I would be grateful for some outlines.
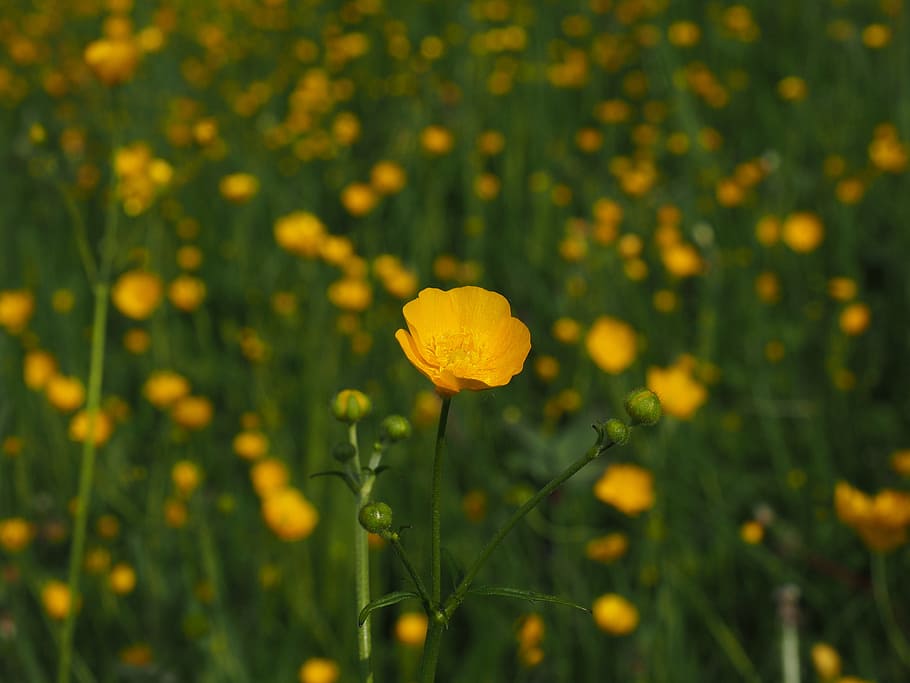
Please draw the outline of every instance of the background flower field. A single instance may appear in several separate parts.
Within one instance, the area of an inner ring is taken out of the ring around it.
[[[502,293],[531,332],[531,355],[509,386],[456,397],[449,422],[442,523],[452,577],[517,506],[592,444],[592,424],[620,414],[625,393],[645,384],[662,397],[663,421],[582,471],[526,518],[478,579],[557,595],[591,606],[594,613],[492,597],[468,600],[442,645],[439,681],[607,681],[666,682],[807,680],[890,683],[910,680],[910,548],[910,478],[908,147],[910,143],[910,10],[901,0],[731,4],[657,0],[411,2],[403,0],[7,1],[0,25],[0,682],[54,681],[67,612],[76,609],[72,681],[350,682],[358,680],[350,496],[338,480],[311,476],[334,467],[333,448],[348,437],[328,408],[338,390],[356,386],[373,400],[359,438],[370,445],[389,413],[409,417],[414,435],[389,449],[374,495],[390,504],[415,557],[427,557],[427,494],[439,400],[396,343],[403,305],[425,287],[479,286]],[[418,604],[405,602],[373,615],[376,680],[414,681],[426,622]],[[91,394],[90,355],[105,341],[95,464],[78,598],[67,587]],[[373,595],[408,584],[387,545],[372,539]]]

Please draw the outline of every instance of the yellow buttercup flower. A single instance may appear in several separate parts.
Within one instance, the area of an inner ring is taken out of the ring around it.
[[[299,670],[298,675],[300,683],[335,683],[338,679],[340,675],[340,669],[337,663],[331,659],[319,658],[310,658],[303,663]]]
[[[787,216],[782,226],[782,239],[789,248],[798,253],[807,253],[816,249],[824,239],[824,227],[820,219],[815,214],[808,212],[797,212]]]
[[[810,651],[810,656],[815,670],[820,679],[827,681],[834,679],[841,674],[841,660],[839,654],[835,648],[829,644],[824,642],[817,642],[812,647]]]
[[[247,173],[234,173],[223,177],[219,183],[219,190],[222,196],[229,201],[236,204],[242,204],[247,202],[259,191],[259,180],[251,174]]]
[[[319,516],[315,508],[304,497],[300,491],[291,487],[286,487],[275,491],[267,495],[262,502],[262,515],[267,524],[277,536],[286,541],[295,541],[308,537],[317,524]]]
[[[0,519],[0,545],[6,552],[15,553],[20,551],[27,547],[31,540],[34,533],[33,525],[23,518],[19,517]]]
[[[428,626],[428,620],[425,614],[416,612],[403,613],[398,619],[395,626],[395,635],[397,640],[404,645],[408,646],[417,647],[422,646],[425,640]]]
[[[55,620],[61,621],[66,617],[72,607],[73,600],[67,584],[58,580],[51,580],[44,585],[41,592],[41,599],[48,616]]]
[[[681,419],[691,419],[696,411],[707,399],[707,391],[705,387],[691,376],[691,370],[686,363],[681,361],[676,364],[666,368],[650,367],[647,372],[647,387],[658,395],[665,413]]]
[[[142,320],[149,317],[159,304],[163,293],[163,285],[159,275],[141,270],[133,270],[125,273],[119,277],[112,289],[112,300],[115,307],[123,314],[133,319]]]
[[[111,86],[128,81],[135,72],[140,55],[138,47],[132,39],[122,37],[113,39],[102,39],[91,42],[84,51],[84,60],[96,77],[106,85]]]
[[[519,319],[512,317],[509,302],[500,294],[474,286],[466,286],[447,291],[431,288],[423,289],[416,298],[402,307],[408,330],[399,329],[395,336],[409,361],[433,383],[440,396],[451,396],[464,389],[476,391],[508,384],[512,377],[520,373],[531,346],[529,330]]]
[[[191,389],[189,381],[181,375],[172,371],[165,370],[152,372],[143,386],[143,394],[155,407],[162,409],[170,406],[180,399],[189,394]]]
[[[21,333],[25,328],[34,311],[34,296],[29,290],[8,290],[0,292],[0,327],[4,328],[11,334],[15,335]]]

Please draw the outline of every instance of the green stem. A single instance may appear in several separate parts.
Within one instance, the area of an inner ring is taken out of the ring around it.
[[[442,631],[444,627],[442,623],[433,618],[430,614],[430,625],[424,645],[420,668],[420,679],[421,683],[434,683],[440,645]]]
[[[369,501],[372,484],[372,476],[363,481],[361,472],[356,423],[352,423],[349,428],[349,441],[356,451],[351,463],[356,466],[360,490],[355,497],[354,516],[354,541],[355,587],[356,606],[358,615],[370,601],[370,582],[368,536],[366,530],[359,524],[359,510]],[[370,621],[369,617],[358,627],[358,652],[361,680],[365,683],[373,683],[373,675],[371,665],[371,640]]]
[[[473,581],[494,550],[518,522],[543,500],[567,480],[613,445],[612,442],[605,445],[599,443],[594,445],[581,457],[564,470],[524,503],[496,533],[481,551],[452,595],[448,598],[444,607],[445,617],[449,619],[465,597]]]
[[[84,552],[88,512],[93,480],[96,450],[94,437],[99,409],[102,383],[106,320],[108,303],[108,286],[106,282],[98,282],[95,287],[95,299],[87,405],[88,421],[87,433],[83,444],[73,541],[70,553],[68,573],[68,587],[72,603],[64,622],[60,645],[60,655],[57,681],[61,683],[68,683],[72,660],[76,607],[78,603],[80,573]]]
[[[441,487],[442,465],[445,449],[445,434],[451,401],[451,397],[445,397],[442,403],[435,448],[431,498],[431,557],[432,579],[432,601],[434,607],[440,604],[441,598],[441,560],[440,537],[441,518],[440,513],[440,493]]]
[[[390,535],[389,541],[393,548],[397,556],[405,568],[424,604],[425,609],[429,611],[431,604],[431,598],[422,580],[407,555],[397,533]]]
[[[872,559],[872,574],[874,598],[889,640],[893,648],[904,665],[910,669],[910,645],[904,636],[900,626],[897,622],[892,607],[888,586],[886,560],[883,553],[874,552]]]

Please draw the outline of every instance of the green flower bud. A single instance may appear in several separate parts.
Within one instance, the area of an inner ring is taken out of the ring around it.
[[[360,510],[358,518],[361,525],[367,532],[380,534],[390,528],[392,524],[392,509],[386,503],[380,502],[375,502],[364,505]]]
[[[332,453],[333,456],[338,462],[345,463],[352,459],[356,455],[357,451],[355,447],[350,442],[340,442],[334,446]]]
[[[410,422],[404,417],[400,415],[390,415],[384,419],[380,427],[383,438],[393,443],[404,440],[410,437],[412,430]]]
[[[619,446],[626,444],[629,440],[631,431],[628,425],[618,419],[610,418],[604,425],[604,430],[609,439],[614,443]]]
[[[656,424],[660,419],[662,412],[661,405],[659,399],[655,393],[645,388],[639,388],[629,393],[624,400],[624,405],[625,409],[632,421],[632,425],[639,425],[650,426]]]
[[[349,423],[356,423],[368,414],[371,408],[371,401],[365,394],[357,390],[347,389],[339,392],[334,398],[331,405],[333,414],[339,421]]]

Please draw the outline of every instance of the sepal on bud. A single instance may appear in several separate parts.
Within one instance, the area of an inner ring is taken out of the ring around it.
[[[631,432],[630,427],[618,419],[612,418],[607,420],[603,427],[605,433],[608,439],[617,446],[625,445],[629,441]]]

